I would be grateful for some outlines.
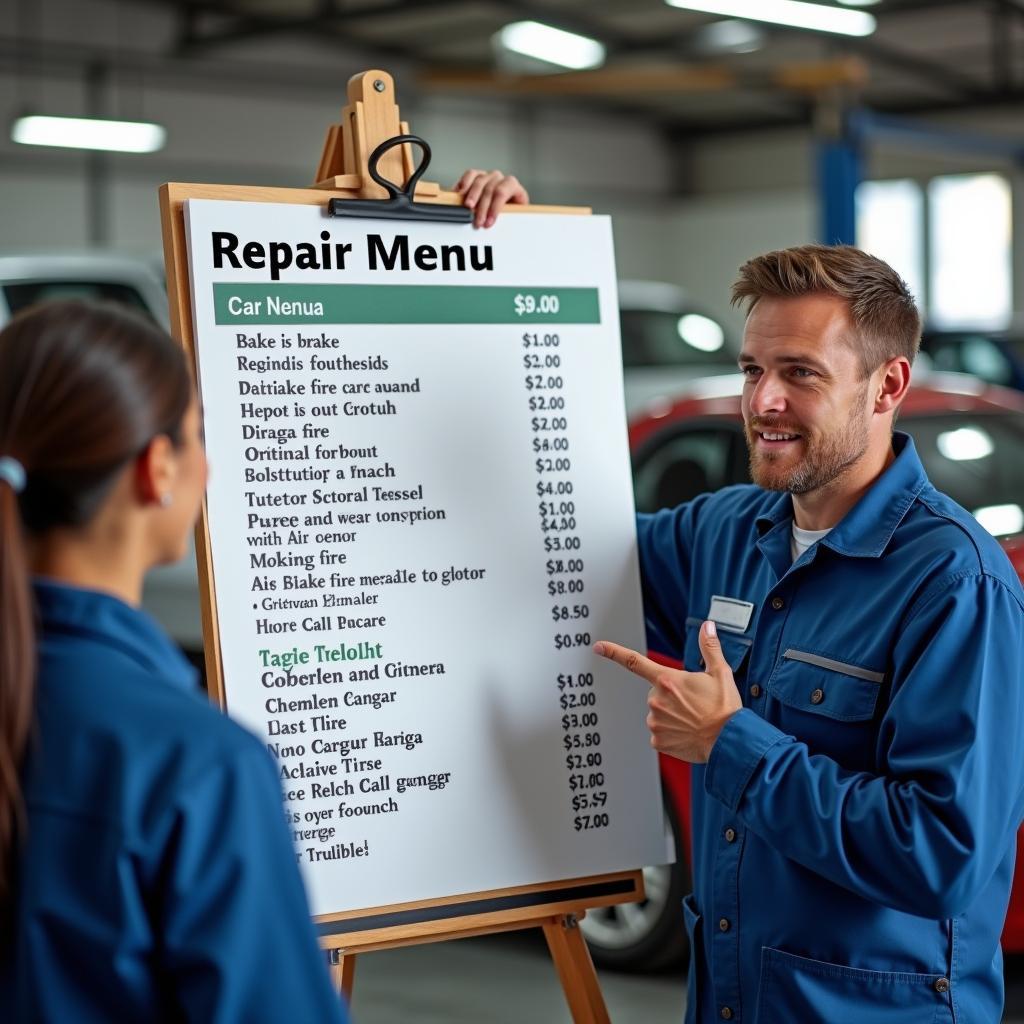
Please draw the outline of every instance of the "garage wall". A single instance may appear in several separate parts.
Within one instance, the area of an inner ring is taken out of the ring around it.
[[[751,255],[775,248],[818,239],[818,198],[815,177],[815,150],[811,133],[802,129],[715,138],[699,144],[688,155],[695,196],[677,203],[672,221],[673,259],[685,284],[711,309],[739,330],[743,318],[728,306],[728,289],[740,264]],[[1014,216],[1014,267],[1024,267],[1024,174],[1019,166],[1004,158],[940,145],[928,150],[886,140],[869,148],[864,175],[871,179],[912,178],[925,185],[935,175],[997,171],[1011,182]],[[1004,111],[928,117],[929,125],[1017,141],[1024,149],[1024,133],[1018,117]],[[1024,310],[1024,290],[1019,272],[1014,274],[1016,311]]]
[[[303,39],[248,42],[227,47],[188,63],[172,63],[157,55],[172,46],[176,25],[161,7],[98,0],[49,0],[35,7],[6,5],[0,11],[0,97],[4,97],[4,130],[0,138],[0,245],[5,251],[54,247],[80,248],[97,239],[118,248],[155,254],[160,248],[156,187],[167,180],[306,186],[313,177],[327,125],[339,118],[349,75],[374,65],[374,57],[344,52]],[[435,158],[426,176],[449,186],[469,166],[497,167],[520,175],[538,202],[586,204],[615,217],[620,272],[625,276],[652,277],[663,271],[669,251],[668,239],[657,228],[671,184],[666,153],[655,133],[629,119],[555,109],[537,111],[515,103],[415,95],[414,77],[390,61],[384,65],[395,71],[403,117],[432,144]],[[92,98],[103,114],[147,118],[167,126],[169,144],[158,155],[97,155],[19,146],[10,141],[5,124],[22,109],[87,116],[86,61],[103,57],[113,68]]]
[[[327,124],[339,117],[347,76],[376,62],[395,70],[403,114],[431,142],[436,157],[427,177],[450,185],[465,166],[495,166],[519,174],[537,202],[586,203],[614,217],[620,276],[682,282],[700,303],[738,327],[739,317],[728,306],[728,288],[740,263],[755,252],[814,239],[818,227],[811,134],[798,130],[719,137],[671,154],[652,126],[629,118],[510,102],[417,94],[413,75],[398,63],[301,38],[258,39],[224,47],[182,64],[160,56],[172,48],[177,24],[162,7],[111,0],[50,0],[0,6],[0,92],[5,120],[24,108],[87,114],[86,62],[102,57],[114,68],[93,99],[109,115],[152,118],[167,126],[170,140],[164,152],[149,156],[96,155],[16,146],[0,133],[0,247],[8,251],[44,247],[81,248],[97,237],[116,247],[155,256],[160,247],[156,189],[165,180],[301,186],[310,183]],[[888,145],[874,149],[868,170],[872,177],[916,176],[923,180],[939,172],[1007,169],[996,161],[962,152],[921,153]],[[1011,113],[971,116],[972,129],[1014,136],[1020,128]],[[1013,169],[1018,222],[1024,215],[1024,182]],[[1016,234],[1018,265],[1024,266],[1024,230]],[[685,167],[685,198],[674,168]]]
[[[801,244],[815,239],[816,208],[813,196],[806,190],[788,188],[702,197],[679,202],[671,219],[671,265],[694,299],[733,329],[737,336],[742,329],[743,316],[729,304],[729,291],[740,265],[752,256],[772,249]]]

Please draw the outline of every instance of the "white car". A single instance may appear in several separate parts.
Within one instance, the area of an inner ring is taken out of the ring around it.
[[[627,415],[633,416],[658,399],[674,396],[691,380],[718,374],[738,374],[737,359],[739,348],[721,323],[694,303],[682,287],[662,282],[622,280],[618,285],[624,373],[624,384]]]

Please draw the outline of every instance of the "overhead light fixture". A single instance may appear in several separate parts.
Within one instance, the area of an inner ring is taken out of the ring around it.
[[[874,16],[865,12],[850,10],[799,0],[692,0],[665,0],[668,5],[678,8],[817,31],[853,36],[866,36],[874,32],[877,26]]]
[[[499,44],[507,50],[555,65],[575,70],[581,70],[600,66],[605,60],[605,47],[596,40],[559,29],[534,21],[520,21],[505,26],[499,33]]]
[[[708,23],[694,34],[694,49],[701,54],[711,55],[725,53],[745,54],[761,49],[765,42],[765,33],[760,27],[746,20],[730,19]]]
[[[37,115],[26,115],[17,118],[12,124],[11,139],[20,144],[80,149],[135,153],[155,152],[163,148],[166,140],[166,129],[154,123],[102,119]]]
[[[867,7],[874,6],[880,3],[882,0],[839,0],[839,3],[851,7]]]

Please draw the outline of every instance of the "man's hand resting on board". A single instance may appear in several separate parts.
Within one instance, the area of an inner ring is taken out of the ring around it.
[[[648,697],[649,714],[646,721],[651,734],[651,745],[658,751],[692,763],[706,763],[716,740],[728,719],[743,706],[730,667],[725,659],[713,622],[707,621],[700,627],[699,644],[706,668],[705,672],[690,672],[674,670],[659,664],[630,649],[605,641],[598,642],[594,647],[596,653],[613,661],[647,681],[652,687]]]
[[[471,169],[464,172],[454,187],[454,191],[462,195],[464,205],[474,211],[473,223],[476,228],[493,226],[499,213],[509,203],[526,204],[530,201],[527,192],[515,177],[496,170],[489,172]]]

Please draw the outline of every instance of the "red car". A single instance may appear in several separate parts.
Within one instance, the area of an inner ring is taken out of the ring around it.
[[[967,509],[1000,540],[1018,574],[1024,581],[1024,394],[988,385],[960,374],[937,374],[916,379],[903,405],[895,428],[911,435],[932,483]],[[747,453],[740,409],[741,378],[738,374],[694,381],[682,396],[653,404],[631,421],[629,434],[637,511],[650,512],[689,500],[700,493],[749,481]],[[661,755],[661,771],[666,808],[677,840],[678,864],[644,869],[648,898],[641,903],[588,912],[582,926],[595,960],[602,965],[630,969],[654,969],[687,955],[680,899],[691,889],[689,871],[691,840],[689,765]],[[1018,863],[1003,935],[1003,948],[1010,953],[1024,950],[1024,830],[1018,834]]]

